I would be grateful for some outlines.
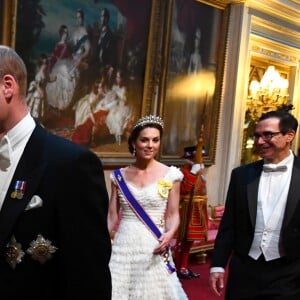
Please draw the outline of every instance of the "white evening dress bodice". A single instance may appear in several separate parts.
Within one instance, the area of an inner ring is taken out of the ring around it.
[[[110,263],[110,268],[112,276],[112,300],[181,300],[188,299],[175,272],[170,275],[161,255],[153,254],[153,250],[160,244],[154,236],[137,217],[122,194],[118,189],[118,195],[122,211],[122,217],[116,234],[114,238]],[[129,189],[160,230],[164,233],[164,217],[167,205],[167,198],[162,197],[158,191],[158,180],[142,188],[138,188],[129,182],[126,182]],[[162,179],[167,182],[182,181],[183,175],[178,168],[171,166]],[[111,179],[114,183],[116,181],[111,173]],[[170,263],[174,266],[172,258]]]

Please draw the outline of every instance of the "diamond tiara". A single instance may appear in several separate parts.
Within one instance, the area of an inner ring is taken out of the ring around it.
[[[133,130],[138,127],[147,125],[152,124],[156,124],[160,126],[163,130],[164,125],[164,121],[158,116],[150,115],[140,118],[135,124],[134,123]]]

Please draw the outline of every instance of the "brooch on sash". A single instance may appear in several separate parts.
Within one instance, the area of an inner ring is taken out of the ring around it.
[[[55,253],[58,248],[52,245],[52,242],[46,239],[41,235],[39,234],[36,240],[35,240],[30,243],[30,247],[25,251],[29,254],[30,254],[33,259],[38,261],[43,264],[49,259],[51,258],[53,253]]]
[[[16,242],[16,240],[14,236],[12,236],[10,241],[7,245],[6,258],[6,260],[13,269],[15,269],[16,265],[22,261],[22,257],[26,254],[22,251],[21,246],[21,244]]]
[[[167,198],[168,198],[169,191],[172,187],[172,182],[169,182],[162,179],[160,179],[158,183],[158,191],[161,196],[166,199]]]
[[[15,184],[14,190],[11,194],[11,198],[16,199],[14,198],[21,199],[22,199],[24,195],[26,184],[26,182],[25,181],[17,180]]]

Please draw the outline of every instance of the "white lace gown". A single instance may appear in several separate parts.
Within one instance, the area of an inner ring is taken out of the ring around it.
[[[137,217],[124,198],[119,190],[118,191],[122,213],[122,217],[116,234],[114,238],[110,263],[110,268],[112,276],[112,300],[181,300],[188,299],[175,272],[170,274],[161,256],[153,254],[153,250],[160,244],[154,236]],[[126,182],[129,189],[158,227],[163,233],[164,229],[163,221],[167,205],[167,198],[162,196],[158,190],[158,182],[154,182],[142,188],[138,188],[129,182]],[[171,166],[165,175],[162,179],[166,182],[171,183],[175,181],[182,180],[183,175],[178,168]],[[111,180],[116,181],[111,173]],[[174,266],[172,258],[170,263]]]
[[[50,84],[47,84],[46,88],[47,96],[47,100],[49,105],[62,111],[69,107],[75,90],[76,85],[78,82],[79,77],[79,73],[77,69],[74,65],[74,61],[70,59],[62,59],[57,61],[51,73],[51,77],[56,77],[56,80]]]

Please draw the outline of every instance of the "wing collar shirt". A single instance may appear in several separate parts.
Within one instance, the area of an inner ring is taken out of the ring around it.
[[[248,255],[257,260],[262,253],[267,261],[270,260],[279,258],[284,255],[284,254],[280,241],[280,234],[290,184],[294,158],[292,151],[290,151],[290,155],[278,164],[267,164],[263,165],[272,168],[283,166],[286,166],[286,171],[267,172],[263,171],[260,178],[258,193],[257,213],[254,239]]]
[[[282,253],[280,245],[280,232],[287,199],[294,159],[293,151],[290,151],[290,155],[279,163],[277,164],[266,164],[264,165],[272,168],[282,166],[287,166],[286,172],[262,172],[259,185],[258,196],[258,210],[256,222],[255,234],[253,242],[248,255],[255,259],[257,259],[263,252],[266,260],[272,260],[281,257]],[[220,267],[213,267],[209,272],[224,272],[225,270]]]
[[[3,160],[0,160],[0,210],[4,200],[9,186],[12,179],[17,166],[26,145],[36,125],[35,122],[29,113],[11,129],[7,133],[0,141],[0,151],[2,147],[7,147],[8,149],[9,156],[7,161]]]

